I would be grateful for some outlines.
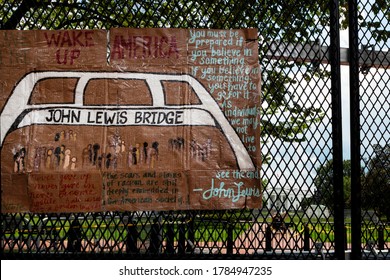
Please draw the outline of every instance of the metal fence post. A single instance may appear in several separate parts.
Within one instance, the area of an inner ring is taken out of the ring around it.
[[[384,250],[385,246],[384,232],[384,228],[383,225],[380,225],[378,229],[378,249],[380,250]]]
[[[196,214],[194,211],[190,211],[188,214],[189,218],[188,225],[188,232],[187,239],[188,243],[187,242],[186,252],[189,253],[193,252],[194,248],[188,244],[195,244],[195,220]]]
[[[350,0],[348,1],[349,13],[349,41],[350,51],[349,56],[350,65],[349,69],[350,73],[350,133],[351,165],[351,259],[362,259],[361,249],[361,178],[360,155],[360,141],[361,143],[360,130],[359,81],[359,60],[358,37],[358,1]]]
[[[184,217],[179,223],[178,228],[179,234],[178,249],[178,253],[181,254],[185,254],[186,248],[186,222]]]
[[[167,234],[166,249],[166,253],[170,254],[174,254],[175,252],[174,239],[175,241],[175,233],[174,229],[175,225],[173,221],[169,221],[167,224]]]
[[[335,257],[338,259],[345,259],[344,244],[344,202],[343,179],[343,164],[342,141],[342,117],[341,80],[340,57],[340,25],[339,21],[340,17],[339,12],[339,1],[335,0],[330,0],[330,48],[331,70],[331,88],[332,110],[332,131],[333,153],[333,174],[334,202],[334,222],[335,226],[334,230],[335,234]]]
[[[137,227],[133,222],[131,217],[128,217],[127,225],[126,230],[127,230],[126,247],[126,253],[138,253],[139,251],[137,247],[137,243],[138,235]]]
[[[155,254],[160,253],[161,249],[162,238],[161,237],[161,229],[160,225],[159,220],[158,218],[155,218],[152,225],[151,224],[150,243],[149,252],[153,254]]]
[[[304,226],[304,251],[310,251],[310,229],[308,225],[306,223]]]
[[[272,242],[272,230],[270,225],[267,225],[266,230],[266,251],[271,251],[272,249],[271,240]]]
[[[232,226],[230,222],[227,222],[227,254],[233,254],[233,246],[234,242],[233,237],[233,224]]]
[[[80,221],[79,223],[77,216],[71,223],[67,234],[68,238],[67,251],[70,252],[81,252],[81,228]]]

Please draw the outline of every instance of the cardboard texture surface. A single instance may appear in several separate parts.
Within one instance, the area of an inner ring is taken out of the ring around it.
[[[228,30],[190,29],[130,29],[120,28],[110,30],[0,31],[0,55],[1,169],[2,212],[74,212],[200,209],[260,208],[262,201],[260,170],[260,75],[256,29]]]

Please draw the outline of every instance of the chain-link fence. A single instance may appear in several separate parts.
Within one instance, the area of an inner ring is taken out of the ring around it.
[[[354,205],[356,213],[356,219],[360,218],[360,231],[357,223],[352,229],[356,229],[356,234],[360,234],[360,238],[356,236],[356,248],[360,239],[363,246],[363,258],[381,258],[384,254],[388,256],[389,219],[390,215],[388,204],[389,199],[390,173],[389,163],[390,157],[390,144],[389,91],[388,83],[390,74],[389,69],[390,25],[389,4],[388,0],[382,3],[374,1],[360,1],[358,14],[361,19],[358,23],[356,39],[359,50],[356,54],[360,63],[359,68],[351,66],[351,74],[354,78],[351,88],[351,106],[353,122],[351,122],[351,139],[354,146],[354,152],[352,156],[355,166],[355,172],[354,177],[360,178],[360,182],[356,180],[355,186],[352,190],[352,195],[361,194],[360,201],[357,196],[353,198],[358,202]],[[363,209],[360,215],[358,208]]]
[[[262,73],[261,148],[263,156],[261,175],[264,189],[263,208],[257,209],[200,211],[157,211],[48,214],[23,213],[1,214],[2,231],[1,238],[2,257],[9,258],[36,257],[76,258],[162,256],[185,257],[190,258],[227,256],[232,257],[290,259],[343,258],[352,248],[353,258],[389,258],[390,235],[389,214],[390,189],[389,138],[389,62],[390,4],[387,0],[360,1],[358,6],[352,1],[249,1],[48,1],[7,0],[0,4],[1,29],[109,29],[115,27],[212,28],[223,29],[257,27],[259,35],[259,61]],[[349,25],[349,44],[344,46],[348,39],[344,30]],[[351,83],[347,83],[349,72]]]

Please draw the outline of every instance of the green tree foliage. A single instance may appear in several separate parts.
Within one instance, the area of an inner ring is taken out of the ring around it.
[[[374,148],[374,157],[369,160],[368,167],[368,171],[365,175],[362,186],[362,204],[365,209],[373,209],[381,216],[386,216],[388,221],[390,220],[390,150],[390,144],[382,146],[377,144]]]
[[[313,196],[309,198],[304,199],[301,204],[302,208],[304,209],[312,204],[321,205],[325,205],[333,214],[334,204],[334,196],[333,173],[333,160],[329,160],[322,165],[317,168],[317,174],[315,178],[314,183],[316,190]],[[345,208],[350,208],[351,188],[351,164],[350,160],[344,160],[343,163],[343,187]]]
[[[362,13],[359,18],[361,23],[361,27],[365,28],[365,29],[370,31],[374,40],[376,41],[378,45],[382,42],[386,42],[390,37],[390,31],[387,26],[388,26],[390,19],[390,0],[376,0],[374,1],[367,1],[367,3],[361,8],[366,11],[371,11],[368,13]]]

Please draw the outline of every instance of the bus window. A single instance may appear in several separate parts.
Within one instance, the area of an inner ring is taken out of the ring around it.
[[[29,105],[50,104],[71,104],[75,102],[75,90],[78,78],[45,78],[47,79],[42,79],[37,82],[34,87],[29,101]]]
[[[86,86],[84,96],[84,105],[128,105],[130,106],[145,105],[149,106],[153,104],[152,97],[147,84],[145,80],[133,79],[106,79],[91,79]]]
[[[200,105],[203,103],[199,99],[191,86],[188,82],[184,81],[162,81],[164,92],[166,103],[166,105]]]

